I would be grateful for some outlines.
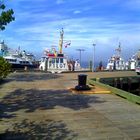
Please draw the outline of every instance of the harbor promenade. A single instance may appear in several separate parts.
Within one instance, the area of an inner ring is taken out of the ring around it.
[[[0,139],[3,140],[58,140],[140,140],[140,105],[127,101],[127,100],[113,94],[79,94],[73,93],[68,89],[74,87],[78,84],[77,77],[80,73],[69,73],[53,74],[37,72],[21,72],[11,74],[4,82],[0,84]],[[131,72],[127,71],[128,72],[89,72],[83,73],[88,75],[88,78],[112,77],[121,76],[136,76],[136,73],[132,71]]]

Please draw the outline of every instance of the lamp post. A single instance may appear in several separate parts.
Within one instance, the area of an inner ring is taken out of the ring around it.
[[[80,52],[80,67],[81,65],[81,52],[86,50],[83,49],[75,49]]]
[[[96,44],[95,43],[91,44],[93,45],[93,59],[92,68],[92,72],[94,72],[95,68],[95,48]]]

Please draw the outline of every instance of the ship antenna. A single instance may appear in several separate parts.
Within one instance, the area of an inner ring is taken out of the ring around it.
[[[121,43],[119,41],[119,49],[118,47],[119,57],[121,54]]]
[[[116,52],[118,52],[118,56],[120,57],[121,53],[121,43],[119,41],[119,45],[117,49],[116,48]]]
[[[60,34],[59,47],[59,53],[62,54],[63,41],[64,32],[63,27],[61,31],[60,30]]]

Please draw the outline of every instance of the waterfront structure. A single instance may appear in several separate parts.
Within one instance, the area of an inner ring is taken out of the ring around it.
[[[13,50],[6,45],[4,41],[1,41],[0,44],[0,56],[2,57],[9,62],[12,66],[12,68],[26,68],[24,67],[30,68],[34,68],[38,66],[35,63],[35,58],[33,54],[29,53],[28,54],[25,50],[21,51],[19,46],[18,50]]]
[[[63,52],[63,43],[64,31],[62,27],[62,30],[60,32],[59,47],[58,45],[59,50],[58,51],[54,48],[50,48],[52,49],[50,50],[45,51],[45,57],[42,57],[40,62],[39,69],[42,71],[47,71],[53,73],[59,73],[67,71],[72,71],[79,70],[80,68],[80,66],[78,62],[79,61],[69,60],[68,59],[64,53]]]
[[[136,54],[136,66],[135,70],[138,75],[140,75],[140,49]]]
[[[126,64],[126,63],[122,57],[121,56],[121,46],[119,42],[119,45],[117,49],[115,50],[116,52],[117,53],[113,55],[108,61],[107,65],[106,70],[125,70]]]

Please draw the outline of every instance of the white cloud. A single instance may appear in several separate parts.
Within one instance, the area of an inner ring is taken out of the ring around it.
[[[64,32],[65,32],[64,36],[66,40],[72,40],[72,44],[75,46],[86,46],[86,44],[90,44],[94,39],[96,39],[104,44],[108,44],[110,40],[109,38],[114,38],[118,37],[120,38],[124,38],[124,36],[129,35],[129,40],[131,35],[134,39],[135,37],[140,35],[138,28],[140,31],[140,25],[135,23],[136,24],[121,24],[112,22],[102,18],[94,18],[90,19],[86,18],[81,18],[77,19],[69,19],[53,21],[48,21],[35,23],[30,26],[27,25],[21,28],[17,28],[14,32],[23,40],[36,42],[34,41],[40,41],[46,43],[46,42],[50,45],[52,44],[50,43],[58,44],[59,36],[59,32],[62,27],[64,27]],[[41,18],[41,15],[37,15],[40,16]],[[88,25],[87,23],[88,20]]]
[[[76,10],[72,13],[77,14],[82,13],[80,12],[82,11]]]
[[[56,2],[57,4],[61,4],[65,2],[64,0],[57,0]]]
[[[125,7],[130,10],[138,10],[139,12],[140,8],[140,0],[128,0],[124,2],[123,5]]]
[[[44,48],[49,47],[52,45],[58,45],[59,37],[59,32],[62,27],[64,27],[64,40],[71,40],[71,47],[66,50],[73,50],[73,51],[77,48],[85,48],[88,53],[92,46],[93,41],[96,41],[97,55],[104,56],[105,52],[110,52],[110,50],[114,51],[114,49],[118,44],[118,42],[122,42],[123,47],[131,50],[131,46],[135,46],[135,49],[138,49],[140,45],[139,41],[140,35],[140,24],[134,22],[132,23],[122,22],[126,19],[115,21],[114,19],[106,18],[101,18],[105,16],[84,17],[74,18],[70,15],[66,15],[65,13],[71,13],[78,14],[83,11],[90,10],[90,6],[86,5],[80,12],[81,8],[80,6],[78,10],[74,8],[64,8],[65,12],[63,10],[58,12],[53,12],[56,10],[50,11],[45,11],[46,9],[42,12],[37,12],[39,11],[35,9],[28,11],[23,11],[21,12],[19,7],[19,12],[15,12],[16,20],[8,25],[7,28],[8,29],[14,28],[10,31],[13,33],[13,37],[8,34],[8,30],[6,30],[8,36],[0,35],[1,39],[5,38],[12,47],[20,45],[27,49],[38,52],[40,51],[42,52]],[[133,1],[131,0],[127,1],[124,5],[130,7],[130,4],[134,8],[140,6],[140,2],[137,0]],[[64,0],[57,0],[57,4],[61,4],[65,2]],[[115,0],[110,4],[114,4],[119,2],[119,0]],[[101,4],[104,1],[99,0]],[[42,7],[45,8],[44,5],[41,4]]]

